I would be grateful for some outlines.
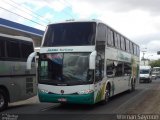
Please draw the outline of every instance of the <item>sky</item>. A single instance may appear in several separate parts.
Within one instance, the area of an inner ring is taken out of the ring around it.
[[[157,51],[160,51],[160,9],[159,4],[160,6],[160,0],[1,0],[0,9],[0,14],[1,18],[4,18],[16,22],[42,30],[45,30],[47,24],[62,21],[69,19],[98,19],[102,21],[116,30],[140,46],[141,54],[142,58],[142,51],[145,51],[145,58],[152,59],[159,59],[160,55],[157,55]]]

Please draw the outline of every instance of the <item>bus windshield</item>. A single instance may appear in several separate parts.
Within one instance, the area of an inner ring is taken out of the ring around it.
[[[94,82],[90,79],[88,79],[87,74],[89,67],[89,53],[53,53],[51,54],[42,54],[40,55],[39,68],[39,83],[47,84],[60,85],[77,85],[90,83]]]
[[[94,22],[75,22],[73,23],[67,23],[55,24],[49,25],[45,36],[43,45],[44,47],[57,46],[75,46],[90,45],[94,45],[95,43],[95,39],[96,23]]]

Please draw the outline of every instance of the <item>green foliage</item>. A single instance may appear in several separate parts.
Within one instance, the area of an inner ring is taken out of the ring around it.
[[[156,60],[150,63],[150,66],[153,67],[160,67],[160,59],[158,60]]]

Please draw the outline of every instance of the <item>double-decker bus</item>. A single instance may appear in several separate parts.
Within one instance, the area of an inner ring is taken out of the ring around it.
[[[4,110],[8,105],[9,101],[10,103],[14,102],[27,99],[31,97],[36,95],[37,91],[36,74],[36,70],[35,61],[31,62],[31,70],[27,70],[26,67],[26,62],[29,55],[34,51],[34,47],[32,39],[20,36],[16,36],[8,35],[0,33],[0,111]]]
[[[110,97],[117,94],[127,90],[134,90],[139,78],[139,46],[112,28],[100,21],[96,20],[90,20],[88,21],[69,21],[58,23],[48,25],[44,35],[42,43],[39,54],[38,71],[38,90],[39,100],[42,102],[65,103],[88,104],[94,104],[98,102],[106,103]]]

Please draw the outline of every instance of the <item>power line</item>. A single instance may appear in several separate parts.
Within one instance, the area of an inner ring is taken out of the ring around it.
[[[15,6],[3,0],[5,3],[15,8],[16,9],[17,9],[26,13],[32,16],[37,19],[42,21],[47,24],[49,24],[45,21],[38,18],[40,17],[33,16],[33,14],[31,14],[22,9],[18,8]]]
[[[60,2],[65,5],[68,5],[66,6],[72,10],[72,6],[71,8],[72,5],[68,3],[68,2],[63,0],[63,3],[61,0],[58,2]],[[72,17],[73,17],[73,16],[72,15]]]
[[[46,26],[32,20],[22,16],[9,10],[4,8],[0,6],[0,8],[6,11],[16,15],[30,21],[37,24],[42,26],[45,27],[46,27]]]
[[[63,11],[68,14],[73,18],[73,17],[70,13]],[[67,5],[63,3],[65,2],[63,2],[60,0],[61,1],[58,0],[58,2],[60,2],[65,5]],[[72,9],[69,4],[68,7]]]
[[[51,20],[47,19],[46,20],[43,18],[44,17],[31,10],[25,7],[24,6],[25,9],[31,12],[37,16],[45,20],[47,22],[51,22],[49,21]],[[21,6],[21,4],[17,3],[12,0],[8,0],[15,4]]]
[[[63,1],[68,4],[68,7],[72,9],[72,6],[68,1],[64,0]]]

